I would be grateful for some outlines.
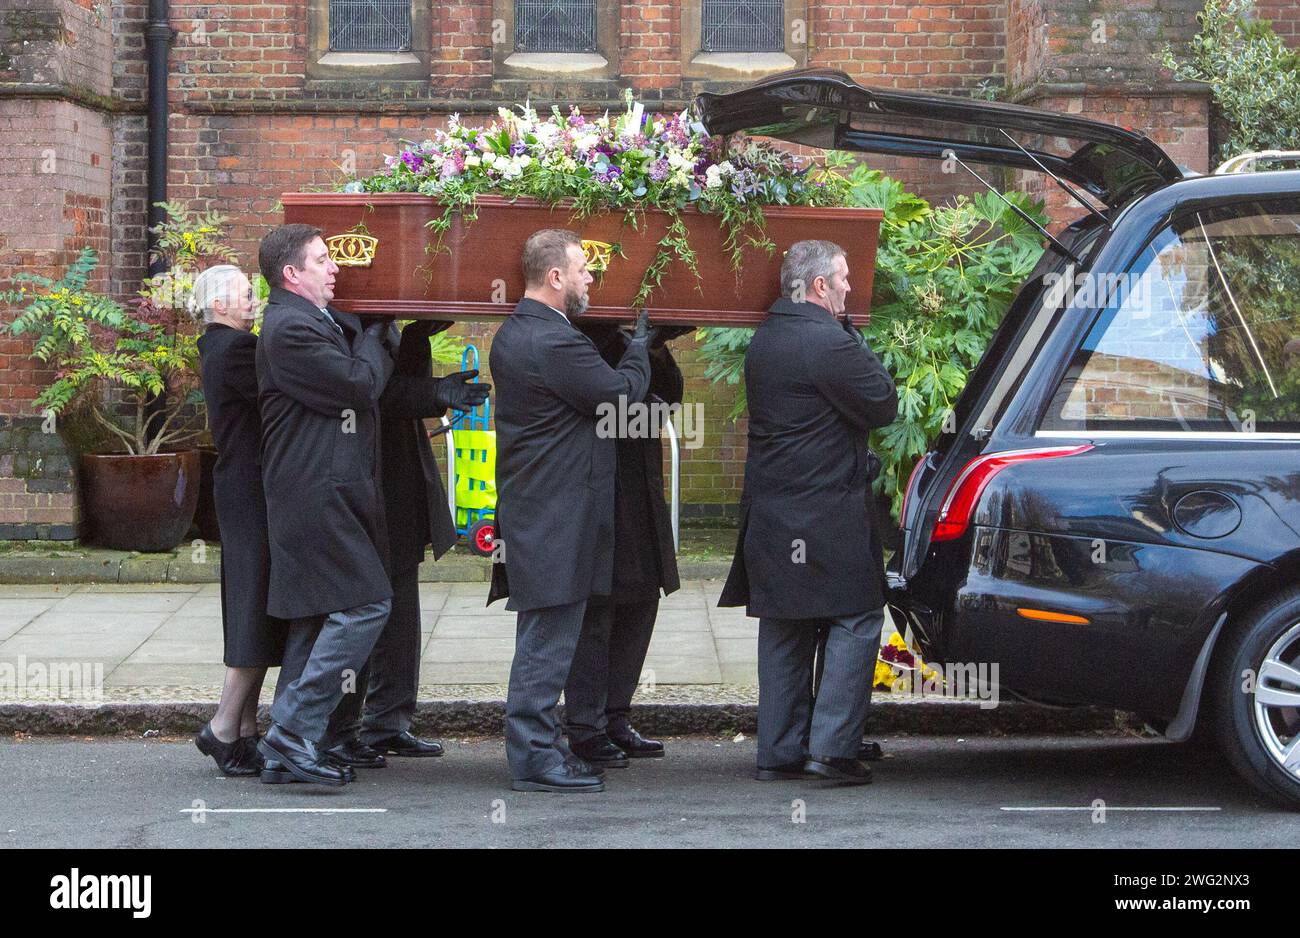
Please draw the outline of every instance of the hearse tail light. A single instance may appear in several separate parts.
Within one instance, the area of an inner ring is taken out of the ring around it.
[[[942,504],[932,540],[937,541],[953,540],[963,535],[967,529],[984,489],[996,474],[1009,465],[1033,460],[1077,455],[1093,448],[1090,444],[1068,447],[1048,447],[988,454],[977,457],[966,464],[951,485]]]

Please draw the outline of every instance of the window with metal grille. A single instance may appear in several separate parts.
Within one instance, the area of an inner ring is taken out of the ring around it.
[[[405,52],[411,50],[411,0],[331,0],[329,7],[329,47],[332,52]]]
[[[784,50],[784,0],[704,0],[702,8],[701,50],[707,52],[760,52]]]
[[[596,0],[515,0],[515,49],[522,52],[596,52]]]

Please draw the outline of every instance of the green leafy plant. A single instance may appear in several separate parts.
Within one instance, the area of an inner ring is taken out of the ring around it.
[[[36,407],[59,415],[80,404],[127,454],[151,455],[194,435],[195,430],[184,425],[181,412],[187,399],[172,400],[162,411],[157,424],[151,429],[147,411],[150,402],[178,383],[175,377],[190,372],[198,358],[193,337],[172,334],[162,322],[134,316],[121,303],[88,289],[88,281],[99,261],[93,249],[84,248],[62,278],[55,280],[23,271],[13,278],[21,286],[0,296],[7,302],[24,306],[14,321],[3,328],[13,336],[34,335],[33,357],[55,367],[54,380],[35,398]],[[124,422],[108,399],[109,390],[116,390],[131,417]]]
[[[17,287],[0,294],[0,299],[21,307],[17,317],[3,329],[11,335],[34,337],[32,357],[54,367],[54,380],[36,397],[36,407],[62,415],[73,408],[85,411],[127,454],[152,455],[195,439],[203,429],[202,397],[197,385],[197,337],[186,310],[197,272],[213,263],[231,263],[236,256],[222,241],[224,218],[214,213],[191,213],[178,203],[160,203],[166,219],[154,229],[159,241],[153,260],[162,262],[161,272],[148,278],[129,308],[89,287],[98,259],[95,250],[85,247],[59,280],[21,271],[12,278]]]
[[[965,382],[1022,283],[1043,252],[1039,233],[991,193],[959,198],[950,206],[935,208],[891,178],[860,163],[844,176],[848,204],[881,208],[884,213],[873,291],[870,323],[864,331],[871,346],[894,377],[899,393],[899,419],[872,434],[871,444],[884,463],[874,490],[890,499],[896,516],[909,470],[939,432]],[[738,387],[732,419],[744,413],[743,364],[752,329],[699,329],[706,378]],[[1042,203],[1014,191],[1004,197],[1041,223],[1047,222]]]
[[[1220,140],[1220,157],[1224,159],[1240,153],[1270,149],[1300,149],[1300,55],[1279,38],[1268,21],[1249,18],[1255,4],[1250,0],[1209,0],[1196,18],[1202,27],[1182,56],[1166,44],[1157,57],[1161,64],[1172,71],[1175,80],[1207,83],[1213,96],[1216,135]]]

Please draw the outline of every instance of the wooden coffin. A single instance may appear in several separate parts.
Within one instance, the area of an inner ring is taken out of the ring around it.
[[[565,227],[579,232],[591,258],[607,257],[607,264],[590,288],[589,318],[631,321],[631,302],[668,226],[666,213],[647,210],[640,230],[624,225],[622,213],[603,213],[577,219],[564,207],[553,209],[531,199],[509,200],[494,196],[479,197],[476,220],[455,219],[436,252],[437,236],[424,226],[444,211],[432,198],[417,194],[288,193],[282,196],[285,223],[307,223],[322,229],[339,268],[333,304],[355,313],[458,320],[489,320],[508,315],[524,290],[520,259],[525,238],[539,229]],[[648,303],[652,324],[755,326],[779,292],[779,270],[784,250],[803,239],[831,239],[846,249],[851,285],[847,310],[853,317],[865,317],[869,306],[882,211],[876,209],[773,206],[765,208],[767,236],[777,245],[774,254],[748,247],[739,276],[731,269],[719,218],[688,208],[682,213],[702,276],[699,280],[675,258]]]

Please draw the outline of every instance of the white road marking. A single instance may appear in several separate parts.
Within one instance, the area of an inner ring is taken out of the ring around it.
[[[1115,812],[1206,812],[1221,811],[1222,807],[1214,806],[1108,806],[1003,806],[998,810],[1010,812],[1092,812],[1096,811]]]
[[[181,809],[179,813],[188,814],[252,814],[297,813],[337,814],[348,813],[386,813],[388,809],[382,808],[327,808],[305,807],[280,807],[276,808],[191,808]]]

